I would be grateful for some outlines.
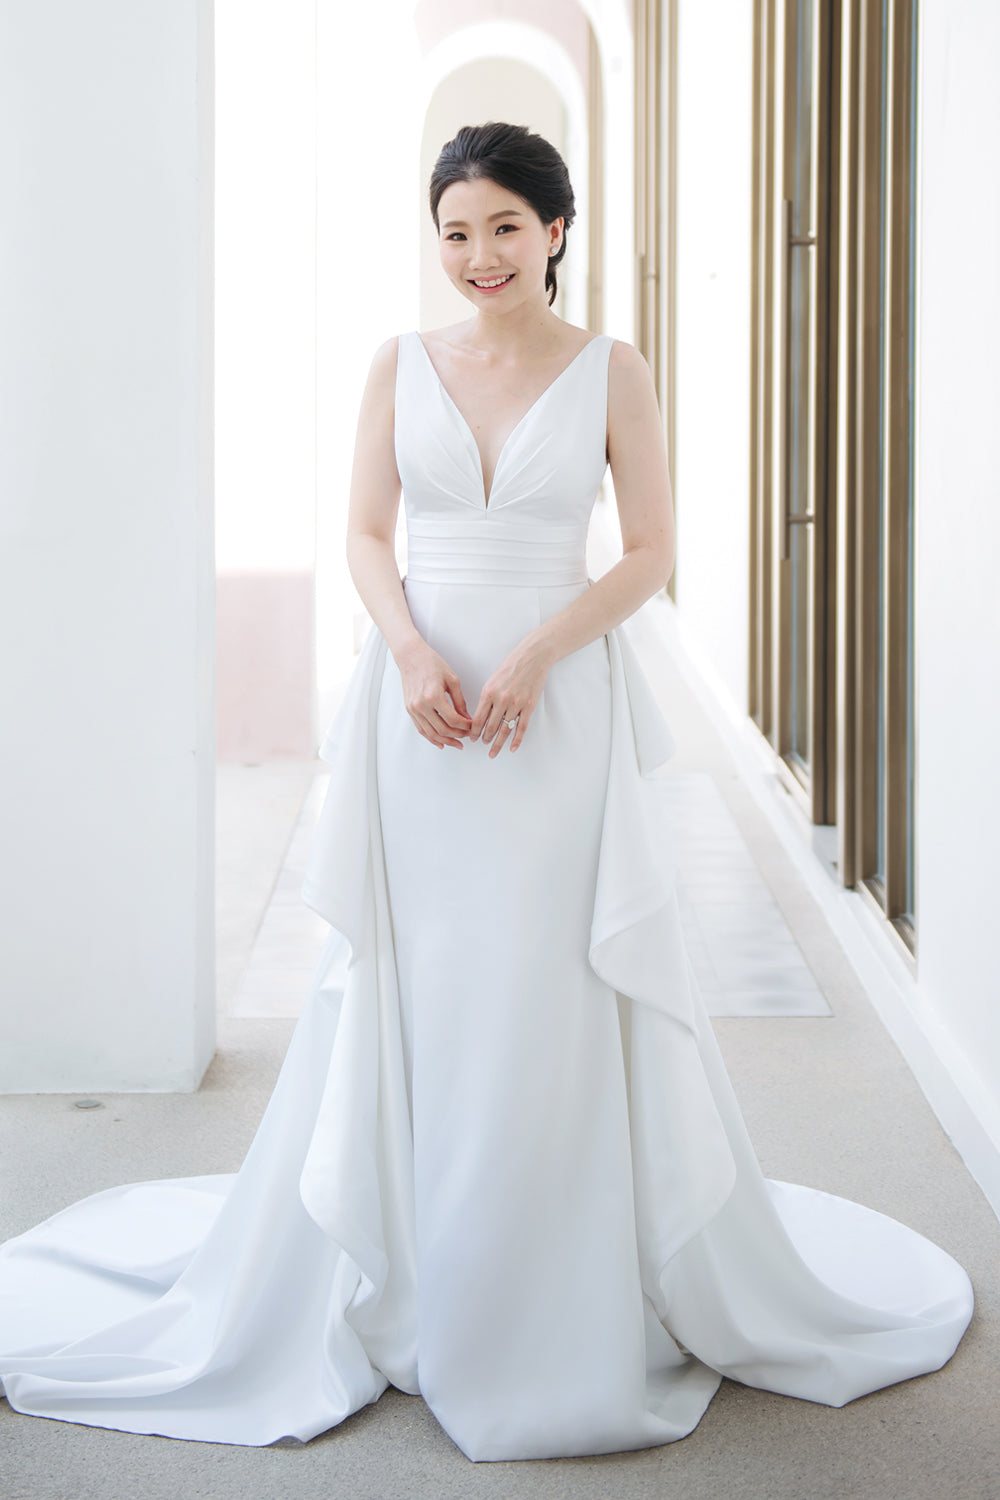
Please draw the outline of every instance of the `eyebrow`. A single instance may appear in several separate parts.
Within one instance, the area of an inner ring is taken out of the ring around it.
[[[489,216],[487,223],[502,218],[508,218],[516,216],[523,216],[521,211],[514,209],[505,209]],[[447,220],[442,225],[443,229],[455,227],[468,227],[466,221],[454,220]]]

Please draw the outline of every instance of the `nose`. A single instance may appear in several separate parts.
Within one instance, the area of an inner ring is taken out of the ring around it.
[[[499,263],[499,258],[495,248],[495,243],[490,239],[483,241],[474,241],[471,247],[470,262],[470,269],[477,272],[486,270]]]

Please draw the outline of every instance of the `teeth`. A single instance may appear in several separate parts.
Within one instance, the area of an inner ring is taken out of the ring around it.
[[[510,274],[490,280],[486,280],[474,279],[474,284],[481,287],[490,288],[502,284],[511,278],[512,272]]]

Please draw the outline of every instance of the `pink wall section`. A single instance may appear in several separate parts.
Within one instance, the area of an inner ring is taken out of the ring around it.
[[[316,749],[313,722],[314,579],[311,571],[274,574],[252,573],[220,573],[217,579],[217,756],[223,762],[254,762],[290,758],[312,759]]]

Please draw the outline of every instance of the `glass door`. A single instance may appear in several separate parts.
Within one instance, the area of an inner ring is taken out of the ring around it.
[[[886,920],[910,960],[916,949],[914,472],[917,0],[755,0],[751,324],[751,564],[749,701],[751,716],[774,749],[779,773],[814,825],[836,825],[836,833],[814,841],[846,887],[859,891]]]

